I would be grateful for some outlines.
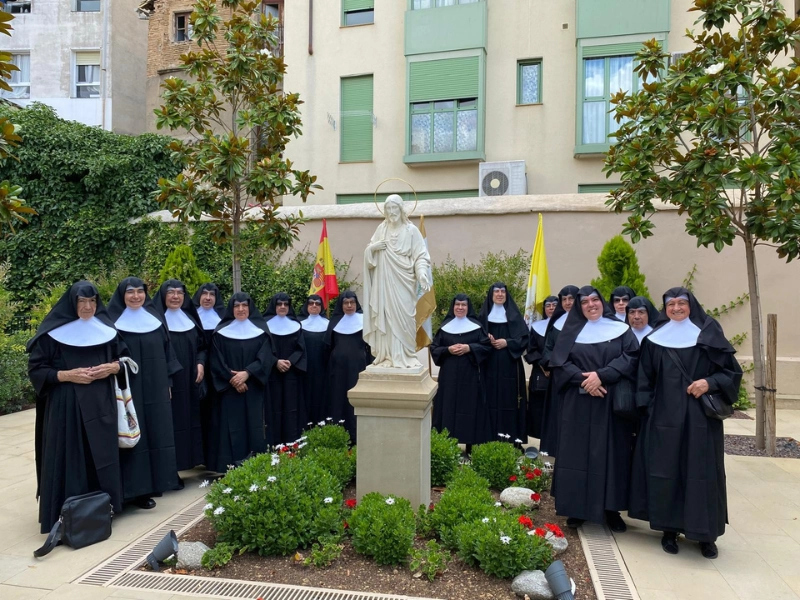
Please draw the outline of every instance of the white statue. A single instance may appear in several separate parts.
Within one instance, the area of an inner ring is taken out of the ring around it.
[[[421,366],[416,355],[416,323],[417,283],[426,292],[431,284],[428,275],[430,267],[430,257],[424,241],[419,231],[408,219],[400,196],[394,194],[387,197],[384,206],[385,220],[378,227],[365,251],[364,260],[363,317],[363,337],[370,346],[375,359],[374,365],[380,367],[412,368]]]

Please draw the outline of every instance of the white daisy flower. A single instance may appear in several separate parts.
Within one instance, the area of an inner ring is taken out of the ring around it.
[[[234,502],[238,502],[240,500],[240,496],[239,495],[235,495],[233,498]]]
[[[215,509],[213,514],[218,516],[219,515],[223,514],[225,512],[225,508],[221,506],[220,506]]]
[[[521,444],[523,443],[521,439],[517,438],[513,441],[515,441],[515,443]]]
[[[511,539],[509,536],[501,536],[500,539],[501,542],[506,545],[510,543]]]
[[[494,503],[496,507],[501,507],[502,505],[502,503],[498,501]]]
[[[274,476],[271,476],[267,478],[267,481],[271,483],[276,481],[278,479]]]
[[[323,500],[325,504],[330,504],[333,502],[333,498],[331,497],[327,497]]]
[[[298,449],[301,449],[308,445],[307,444],[306,442],[305,442],[298,444]]]
[[[505,434],[503,433],[498,433],[498,437],[503,438],[505,437]]]
[[[326,420],[327,421],[331,421],[334,420],[330,417],[327,417]]]
[[[208,504],[204,505],[203,510],[204,511],[210,510],[214,508],[214,505],[211,503],[206,503]]]
[[[339,424],[344,424],[345,422],[345,420],[341,419],[343,420],[339,420]]]
[[[221,492],[224,494],[229,494],[233,492],[232,488],[228,487]]]
[[[482,520],[483,523],[489,523],[489,519],[488,517],[484,517]]]
[[[385,503],[388,505],[393,505],[395,502],[394,498],[390,498],[392,497],[385,499]]]
[[[250,492],[254,492],[258,491],[259,487],[258,485],[254,483],[254,484],[251,485],[249,489]]]
[[[323,426],[327,423],[324,420],[319,422],[318,421],[318,426]]]
[[[204,480],[200,485],[199,483],[199,488],[204,488],[209,486],[210,485],[210,481],[208,480]]]

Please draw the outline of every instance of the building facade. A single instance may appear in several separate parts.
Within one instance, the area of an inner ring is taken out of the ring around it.
[[[146,74],[147,40],[147,24],[136,11],[141,0],[24,0],[4,1],[1,9],[14,14],[12,37],[0,39],[0,50],[12,54],[12,60],[19,68],[10,82],[14,91],[1,93],[4,97],[23,106],[33,102],[41,102],[54,108],[60,117],[120,133],[136,134],[146,131],[144,82]]]

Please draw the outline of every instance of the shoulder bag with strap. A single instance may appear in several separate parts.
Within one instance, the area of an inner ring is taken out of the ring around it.
[[[61,542],[75,549],[81,548],[108,539],[111,534],[112,507],[109,494],[101,491],[97,491],[67,498],[62,507],[59,519],[52,527],[43,546],[33,552],[34,556],[39,558],[48,554]]]
[[[725,420],[733,414],[734,410],[732,406],[724,401],[722,394],[706,392],[699,399],[705,414],[708,418],[718,420]],[[682,374],[691,384],[694,380],[688,373],[676,352],[671,348],[666,348],[667,352]]]
[[[138,364],[129,357],[122,357],[119,361],[125,376],[125,388],[120,388],[118,377],[114,377],[114,384],[118,415],[118,447],[122,449],[133,448],[139,441],[141,434],[137,416],[130,389],[131,387],[128,367],[133,374],[138,373]],[[117,374],[122,375],[122,371]]]

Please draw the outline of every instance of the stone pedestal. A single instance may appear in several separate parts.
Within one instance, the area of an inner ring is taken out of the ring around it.
[[[415,511],[420,504],[428,505],[430,501],[430,442],[432,401],[438,386],[430,376],[428,368],[408,369],[370,367],[360,374],[358,384],[347,394],[357,419],[357,494],[359,501],[365,494],[375,491],[385,494],[391,494],[408,499]]]

